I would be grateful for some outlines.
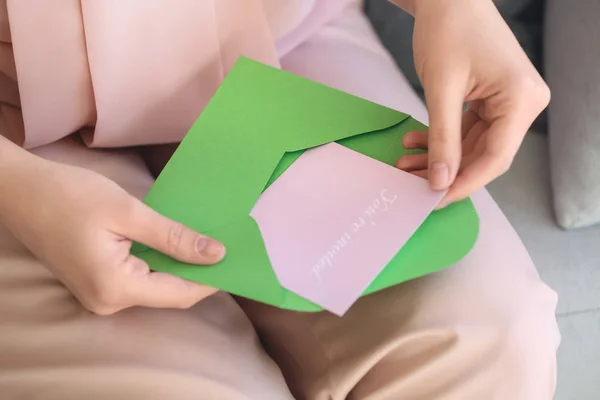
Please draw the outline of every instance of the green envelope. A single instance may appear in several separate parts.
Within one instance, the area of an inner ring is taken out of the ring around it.
[[[408,132],[427,128],[408,115],[297,76],[245,58],[240,58],[180,145],[147,195],[145,203],[160,213],[223,242],[227,248],[226,258],[217,265],[208,267],[187,265],[137,243],[132,247],[132,253],[146,261],[152,270],[165,272],[214,287],[229,293],[286,309],[301,311],[321,311],[321,307],[287,290],[280,285],[270,263],[258,226],[249,214],[262,192],[284,172],[306,149],[334,142],[390,165],[407,152],[401,144],[402,137]],[[456,263],[470,251],[478,236],[479,220],[472,203],[468,199],[431,214],[368,288],[364,295],[446,268]]]

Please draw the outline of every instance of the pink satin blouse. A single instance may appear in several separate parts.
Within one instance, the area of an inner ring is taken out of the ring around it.
[[[87,144],[94,147],[115,147],[176,142],[181,139],[198,116],[238,57],[242,55],[275,66],[279,65],[278,60],[336,15],[348,3],[356,0],[148,0],[141,2],[115,0],[89,1],[75,0],[0,0],[0,133],[28,148],[50,143],[77,131],[82,131]]]

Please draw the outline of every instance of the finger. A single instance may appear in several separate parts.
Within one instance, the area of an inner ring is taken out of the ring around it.
[[[214,264],[221,260],[225,254],[225,248],[220,242],[194,231],[183,225],[163,216],[140,202],[137,202],[133,211],[126,222],[125,232],[120,232],[128,239],[139,242],[173,258],[186,263],[203,265]]]
[[[428,163],[428,155],[425,153],[421,154],[408,154],[401,157],[396,163],[396,167],[402,170],[409,172],[414,170],[418,170],[427,169]]]
[[[476,123],[481,122],[481,118],[478,113],[480,101],[473,101],[470,105],[468,110],[462,114],[461,131],[461,136],[464,140]],[[413,132],[408,132],[403,139],[403,146],[407,149],[428,149],[428,131],[415,131]],[[463,150],[464,152],[464,145]]]
[[[410,173],[413,175],[417,176],[421,178],[428,179],[428,172],[425,168],[424,170],[411,171]]]
[[[463,113],[462,119],[461,130],[462,138],[464,139],[472,128],[478,121],[483,120],[479,112],[482,102],[478,100],[470,102],[467,111]]]
[[[464,199],[486,185],[499,176],[505,173],[509,168],[523,139],[525,130],[519,118],[504,117],[495,121],[490,127],[487,133],[485,147],[480,154],[475,156],[461,171],[456,180],[447,194],[441,204],[444,205]]]
[[[461,133],[462,109],[467,79],[441,77],[426,84],[425,89],[426,101],[430,119],[430,125],[428,139],[429,163],[429,179],[431,188],[435,190],[445,190],[451,185],[455,178],[460,165],[461,155]]]
[[[405,135],[402,142],[404,147],[407,149],[428,149],[428,131],[413,131],[415,132],[410,132]],[[462,115],[461,130],[461,136],[463,140],[469,136],[469,133],[477,123],[481,123],[482,120],[478,113],[471,107]],[[465,150],[464,141],[463,143],[463,153]],[[480,103],[479,101],[471,103]]]
[[[402,141],[403,145],[406,149],[427,149],[428,143],[428,135],[427,131],[413,131],[415,132],[410,132],[405,135]]]
[[[125,303],[131,305],[158,308],[188,308],[214,293],[218,290],[207,286],[197,284],[166,273],[154,272],[150,272],[148,265],[142,260],[133,256],[129,256],[125,262],[125,267],[129,275],[124,283],[125,297]]]
[[[488,123],[482,120],[478,120],[471,128],[464,137],[462,142],[463,154],[463,158],[461,164],[461,168],[465,163],[466,159],[471,155],[476,154],[476,148],[480,143],[486,139],[484,133],[489,130],[490,126]]]
[[[484,101],[481,99],[475,99],[473,100],[468,102],[467,110],[472,112],[480,118],[483,118],[482,113],[481,115],[483,104],[484,106]]]

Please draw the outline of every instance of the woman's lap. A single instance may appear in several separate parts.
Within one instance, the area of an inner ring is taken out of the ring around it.
[[[361,299],[342,319],[327,313],[306,314],[287,312],[241,299],[237,300],[258,331],[270,356],[276,361],[298,399],[469,399],[473,398],[550,399],[554,384],[556,346],[559,341],[554,313],[556,295],[541,282],[530,259],[515,233],[487,192],[481,191],[472,197],[481,219],[481,234],[473,251],[453,268]],[[27,251],[0,227],[0,392],[13,398],[109,398],[146,399],[158,398],[291,399],[278,368],[262,350],[249,320],[230,296],[221,293],[188,310],[131,309],[110,317],[97,317],[86,312],[59,282],[54,279]],[[374,37],[357,9],[351,9],[283,59],[283,68],[405,112],[427,123],[425,109]],[[142,197],[153,182],[138,156],[130,152],[89,150],[69,139],[36,151],[42,156],[87,167],[107,175],[138,197]]]
[[[480,236],[471,253],[456,265],[445,271],[406,283],[363,298],[342,318],[326,313],[312,314],[295,313],[266,306],[242,299],[238,301],[255,326],[269,354],[279,365],[293,392],[306,399],[398,399],[471,399],[490,398],[524,400],[552,398],[555,382],[556,365],[555,354],[559,339],[554,313],[557,295],[542,283],[520,242],[501,212],[486,192],[479,192],[472,198],[482,218]]]
[[[474,248],[461,262],[449,269],[363,298],[341,319],[327,313],[313,314],[295,313],[264,306],[242,299],[237,299],[254,324],[268,351],[281,368],[294,394],[306,399],[364,399],[453,399],[508,398],[516,400],[550,399],[554,390],[555,372],[555,353],[560,339],[555,318],[556,294],[541,281],[527,252],[515,232],[487,191],[482,190],[471,197],[481,219],[480,235]],[[365,18],[358,9],[351,7],[339,18],[281,60],[283,68],[289,71],[410,114],[420,121],[428,123],[424,106],[378,41]]]

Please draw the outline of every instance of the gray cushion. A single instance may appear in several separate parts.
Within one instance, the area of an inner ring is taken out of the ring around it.
[[[587,309],[594,309],[600,306],[600,270],[599,266],[600,252],[600,225],[573,231],[564,231],[557,226],[554,220],[552,205],[547,136],[532,132],[528,134],[510,170],[488,186],[490,192],[516,230],[539,270],[543,280],[559,293],[558,313],[562,314]],[[570,400],[579,400],[584,399],[579,397],[566,397]],[[586,399],[599,398],[593,396]]]
[[[555,0],[548,0],[545,43],[545,64],[546,78],[552,90],[552,100],[549,109],[549,131],[551,166],[555,211],[558,223],[564,228],[584,227],[600,222],[600,25],[597,20],[600,13],[600,0],[579,0],[575,1]]]

